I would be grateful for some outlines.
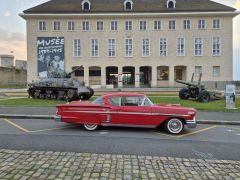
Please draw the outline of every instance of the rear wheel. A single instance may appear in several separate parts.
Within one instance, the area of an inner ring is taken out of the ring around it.
[[[95,124],[85,124],[83,125],[86,130],[89,131],[94,131],[98,129],[99,125]]]
[[[177,118],[171,118],[173,119],[169,119],[165,124],[165,126],[166,130],[172,134],[178,134],[182,132],[184,128],[184,124],[182,120]]]
[[[189,99],[190,95],[190,93],[188,89],[186,88],[184,88],[180,90],[179,93],[179,98],[182,99]]]

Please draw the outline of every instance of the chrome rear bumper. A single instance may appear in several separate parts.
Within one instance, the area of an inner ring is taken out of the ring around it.
[[[62,122],[61,116],[57,115],[55,115],[54,118],[55,121],[58,122]]]

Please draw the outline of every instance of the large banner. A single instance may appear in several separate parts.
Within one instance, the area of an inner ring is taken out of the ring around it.
[[[38,75],[40,78],[59,77],[63,74],[64,74],[64,46],[65,42],[64,41],[64,37],[38,37],[37,39],[37,43],[38,63]]]

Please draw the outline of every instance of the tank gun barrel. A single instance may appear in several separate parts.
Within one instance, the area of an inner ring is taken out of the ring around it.
[[[82,64],[81,66],[79,66],[74,69],[69,73],[65,74],[67,75],[65,76],[70,78],[71,77],[71,73],[72,75],[73,73],[81,68],[83,68]]]

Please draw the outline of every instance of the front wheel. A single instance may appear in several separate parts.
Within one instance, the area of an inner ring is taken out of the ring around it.
[[[99,125],[95,124],[83,124],[84,128],[88,131],[94,131],[98,129]]]
[[[166,130],[172,134],[178,134],[182,132],[184,128],[184,124],[183,121],[177,118],[171,118],[173,119],[169,119],[165,124],[165,126]]]

